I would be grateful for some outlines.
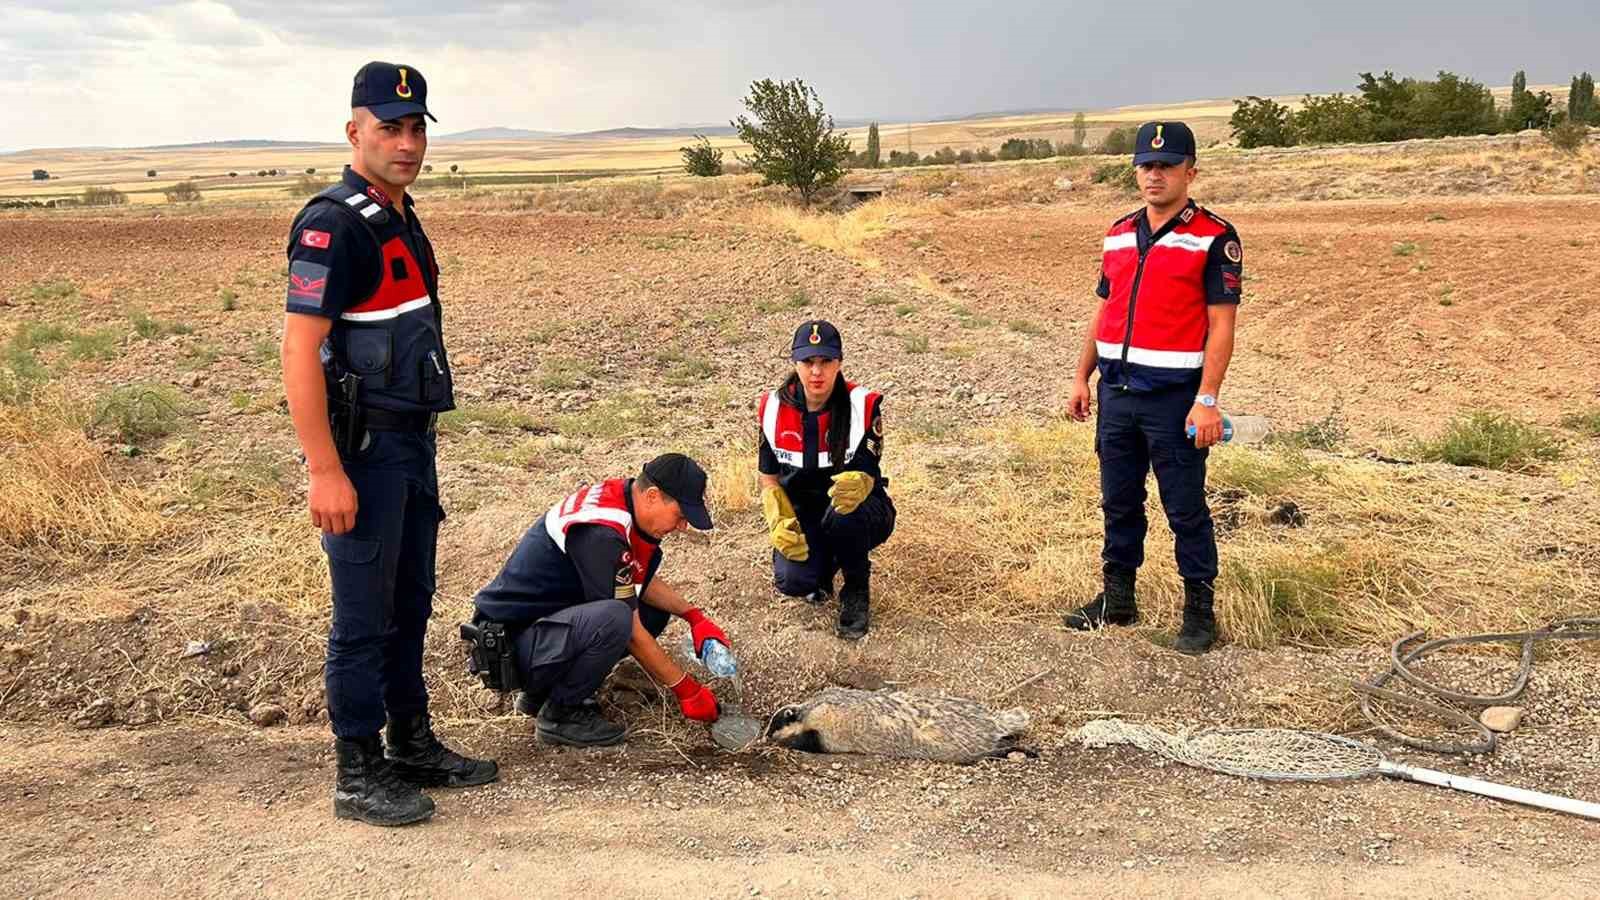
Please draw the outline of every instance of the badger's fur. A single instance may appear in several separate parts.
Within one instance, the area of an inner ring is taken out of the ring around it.
[[[856,753],[931,760],[963,764],[1019,750],[1034,756],[1035,752],[1016,744],[1016,738],[1028,727],[1029,715],[1019,707],[996,712],[973,700],[900,691],[876,692],[830,687],[804,702],[787,706],[775,713],[766,732],[769,740],[791,749],[817,753]]]

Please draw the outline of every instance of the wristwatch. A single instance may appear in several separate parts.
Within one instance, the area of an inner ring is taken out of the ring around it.
[[[1197,404],[1208,408],[1215,408],[1217,404],[1217,400],[1214,394],[1201,393],[1196,396],[1195,401]]]

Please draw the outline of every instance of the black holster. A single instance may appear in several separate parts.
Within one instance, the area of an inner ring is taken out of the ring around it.
[[[503,692],[514,690],[519,687],[513,651],[504,624],[490,621],[479,621],[472,623],[462,623],[459,627],[460,638],[471,645],[468,668],[469,673],[478,676],[485,688]]]
[[[353,373],[346,372],[335,381],[329,383],[328,407],[331,432],[337,451],[343,456],[350,456],[360,450],[366,428],[365,416],[362,407],[357,403],[361,378]]]

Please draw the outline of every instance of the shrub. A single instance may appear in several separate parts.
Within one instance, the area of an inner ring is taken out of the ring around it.
[[[1289,108],[1269,98],[1251,96],[1243,100],[1235,100],[1235,110],[1230,118],[1230,124],[1240,146],[1246,149],[1265,146],[1291,146],[1296,142]]]
[[[329,186],[329,182],[311,175],[303,175],[298,177],[294,183],[286,192],[293,196],[307,197],[317,194]]]
[[[1590,407],[1580,412],[1569,414],[1561,420],[1563,426],[1580,432],[1590,437],[1600,437],[1600,407]]]
[[[228,171],[228,177],[232,178],[236,178],[238,175],[237,171]]]
[[[176,430],[181,420],[183,412],[176,389],[165,385],[134,384],[117,387],[99,400],[91,427],[96,430],[105,429],[122,444],[135,444],[147,439],[166,436]]]
[[[707,136],[696,134],[697,143],[679,148],[684,162],[684,169],[690,175],[702,177],[713,177],[722,175],[723,151],[712,146]]]
[[[1371,141],[1374,135],[1370,113],[1364,103],[1357,98],[1341,93],[1326,97],[1305,96],[1301,109],[1293,113],[1290,119],[1294,142],[1299,143],[1342,143]]]
[[[47,170],[43,169],[32,169],[32,179],[41,181],[44,180],[49,180],[49,174]]]
[[[126,204],[127,198],[124,193],[113,188],[100,186],[88,186],[83,191],[80,201],[84,206],[109,206]]]
[[[313,175],[317,172],[315,167],[308,167],[304,169],[304,174],[309,175]]]
[[[1108,133],[1102,141],[1099,149],[1100,153],[1110,155],[1126,155],[1132,152],[1134,140],[1136,133],[1135,129],[1123,127],[1114,129]]]
[[[1138,187],[1135,170],[1131,163],[1108,163],[1098,167],[1091,175],[1091,181],[1098,184],[1107,184],[1137,193]]]
[[[163,191],[166,200],[170,203],[182,203],[197,202],[201,200],[201,193],[193,182],[186,180],[175,184],[171,187]]]
[[[1545,137],[1554,148],[1563,153],[1571,155],[1575,155],[1588,140],[1588,127],[1569,120],[1546,130]]]
[[[1505,414],[1479,411],[1451,423],[1437,438],[1417,444],[1417,456],[1426,461],[1444,462],[1453,465],[1509,471],[1525,471],[1535,468],[1538,463],[1560,459],[1562,446],[1555,438],[1532,426],[1516,420]]]
[[[148,178],[153,178],[157,176],[157,170],[153,169],[149,169],[146,173]]]

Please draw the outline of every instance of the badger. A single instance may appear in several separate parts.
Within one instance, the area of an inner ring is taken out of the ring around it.
[[[1019,707],[996,712],[973,700],[900,691],[876,692],[830,687],[801,703],[784,706],[773,715],[767,730],[767,739],[787,748],[815,753],[858,753],[966,764],[988,757],[1003,757],[1016,750],[1037,757],[1037,751],[1016,744],[1017,737],[1028,727],[1029,715]]]

